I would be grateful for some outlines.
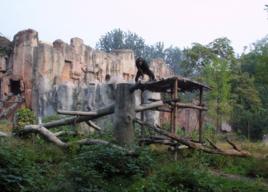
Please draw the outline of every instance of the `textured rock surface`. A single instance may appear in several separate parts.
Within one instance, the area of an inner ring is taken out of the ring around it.
[[[92,49],[91,47],[84,44],[82,39],[75,37],[70,40],[70,44],[66,43],[59,39],[50,44],[40,41],[37,32],[31,29],[28,29],[17,33],[14,37],[12,44],[13,48],[12,54],[0,54],[0,99],[7,103],[11,101],[16,101],[21,97],[23,102],[12,110],[9,115],[12,116],[17,108],[23,105],[33,109],[39,117],[41,117],[55,114],[57,109],[90,111],[109,104],[113,103],[115,99],[114,92],[117,83],[128,82],[132,82],[136,72],[135,59],[133,51],[124,49],[120,50],[115,50],[111,53],[107,53],[97,50]],[[157,77],[166,76],[171,75],[170,71],[162,60],[155,60],[151,63],[151,67]],[[147,120],[158,120],[159,114],[148,111],[144,114]],[[159,98],[160,94],[144,93],[146,103],[149,98],[154,97]],[[10,106],[2,102],[1,105],[0,114],[3,110],[7,110]],[[140,99],[138,91],[135,98]],[[11,43],[6,40],[5,43]],[[102,119],[101,122],[105,123]]]

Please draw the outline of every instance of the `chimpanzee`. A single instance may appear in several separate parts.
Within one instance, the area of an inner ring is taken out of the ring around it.
[[[149,80],[151,81],[155,81],[156,80],[154,75],[152,71],[149,68],[148,63],[145,61],[146,60],[140,57],[139,56],[136,60],[136,66],[138,70],[135,78],[135,82],[139,82],[138,81],[141,76],[143,77],[144,75],[145,74],[149,76]]]

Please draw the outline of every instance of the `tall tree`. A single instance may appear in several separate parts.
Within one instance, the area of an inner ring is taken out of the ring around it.
[[[230,113],[232,109],[231,104],[231,86],[230,82],[231,78],[231,72],[226,60],[221,59],[217,58],[219,59],[214,59],[211,63],[205,66],[202,72],[203,73],[202,75],[205,82],[209,84],[212,88],[212,89],[208,95],[208,102],[209,114],[211,118],[215,120],[215,125],[218,131],[222,130],[221,129],[221,126],[223,121],[228,121],[230,117]]]
[[[260,114],[261,108],[261,101],[257,90],[254,83],[254,78],[250,77],[248,73],[244,73],[237,71],[239,72],[233,73],[232,82],[232,101],[233,109],[231,119],[232,126],[234,130],[243,134],[249,139],[260,138],[261,136],[261,129],[255,122],[257,118],[255,117]]]
[[[173,70],[174,70],[175,74],[181,74],[183,73],[182,70],[181,66],[183,53],[182,52],[178,47],[174,47],[170,46],[169,48],[165,49],[165,59],[166,63],[170,65]]]
[[[165,46],[163,42],[158,42],[153,45],[146,45],[144,39],[135,33],[129,31],[125,32],[119,29],[115,29],[111,31],[102,36],[96,46],[96,48],[108,52],[110,52],[115,49],[132,49],[134,52],[136,57],[142,57],[146,59],[149,63],[151,59],[161,58],[173,68],[177,74],[179,73],[181,68],[180,66],[182,58],[182,54],[181,50],[177,47],[173,47],[171,46],[165,50]]]
[[[187,49],[184,49],[183,52],[183,62],[182,60],[183,75],[192,77],[196,76],[200,76],[201,73],[203,69],[206,65],[211,63],[212,61],[216,56],[207,46],[202,45],[198,43],[194,43],[192,47]]]
[[[241,64],[241,69],[243,73],[249,73],[247,80],[251,79],[252,83],[248,81],[245,87],[255,89],[258,95],[260,102],[257,106],[257,103],[252,101],[255,97],[253,96],[255,91],[251,91],[244,88],[245,91],[244,102],[240,108],[238,106],[239,111],[239,115],[234,124],[235,128],[239,130],[243,133],[247,133],[247,136],[251,139],[261,139],[263,134],[268,133],[268,36],[267,36],[253,44],[251,50],[247,53],[243,53],[239,60]],[[252,103],[250,108],[248,107],[248,103]],[[248,121],[247,125],[243,124]],[[239,80],[240,83],[244,81]],[[236,102],[239,104],[242,102]],[[244,128],[247,127],[247,130]]]
[[[132,49],[134,52],[136,56],[143,56],[145,47],[145,42],[143,38],[139,36],[135,33],[129,32],[125,32],[120,29],[115,29],[111,31],[102,36],[96,46],[99,49],[108,52],[110,52],[115,49]]]

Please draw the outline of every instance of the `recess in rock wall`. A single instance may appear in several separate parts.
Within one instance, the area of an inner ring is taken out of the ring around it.
[[[14,80],[10,79],[10,91],[12,94],[13,95],[17,95],[21,94],[21,89],[20,80]]]

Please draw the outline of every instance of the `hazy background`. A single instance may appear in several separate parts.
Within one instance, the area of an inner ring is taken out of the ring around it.
[[[268,18],[267,11],[264,10],[264,5],[268,4],[268,0],[41,0],[0,0],[1,9],[0,26],[0,32],[12,40],[14,34],[23,29],[31,28],[38,31],[40,40],[50,42],[60,38],[68,43],[71,37],[79,37],[83,39],[85,43],[93,47],[102,35],[115,28],[119,28],[125,31],[129,30],[136,33],[144,38],[147,44],[152,44],[158,41],[164,42],[166,46],[173,45],[183,48],[189,46],[194,42],[198,42],[204,44],[211,42],[216,38],[226,36],[232,41],[232,45],[237,53],[242,53],[243,47],[265,36],[268,31]]]

